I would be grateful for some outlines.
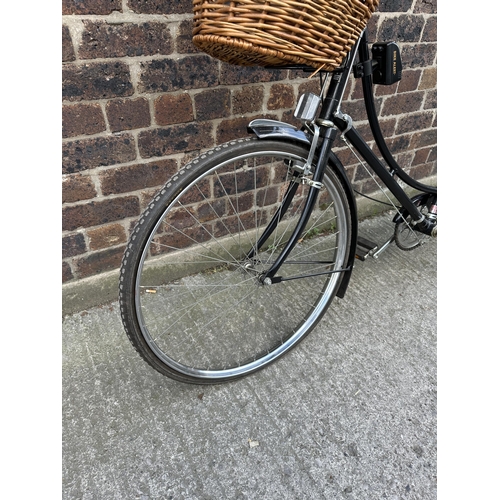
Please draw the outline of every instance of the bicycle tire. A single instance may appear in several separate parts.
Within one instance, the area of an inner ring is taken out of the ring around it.
[[[300,184],[286,214],[261,249],[255,250],[258,238],[274,213],[282,213],[281,197],[288,188],[291,168],[305,165],[309,150],[304,145],[281,141],[250,138],[223,144],[203,154],[179,171],[152,200],[133,230],[122,261],[119,296],[123,324],[131,343],[146,362],[162,374],[181,382],[201,384],[210,384],[237,379],[264,368],[294,347],[312,330],[329,306],[339,287],[349,252],[352,224],[348,201],[342,184],[332,168],[326,168],[324,185],[306,230],[278,273],[288,281],[266,286],[258,278],[268,268],[295,226],[309,187]],[[248,258],[253,247],[255,254]]]

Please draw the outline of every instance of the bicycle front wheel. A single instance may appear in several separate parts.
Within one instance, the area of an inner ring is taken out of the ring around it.
[[[149,364],[163,374],[182,382],[201,383],[222,382],[248,375],[276,360],[303,339],[318,322],[338,290],[349,253],[351,229],[351,215],[343,186],[334,171],[328,168],[311,218],[299,241],[279,270],[280,283],[265,285],[261,279],[289,238],[303,209],[309,187],[291,180],[306,162],[308,150],[301,145],[269,140],[241,139],[215,148],[185,166],[152,201],[134,229],[123,259],[120,280],[120,304],[124,326],[133,345]]]

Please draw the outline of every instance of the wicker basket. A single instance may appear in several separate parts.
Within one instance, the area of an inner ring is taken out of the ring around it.
[[[198,48],[216,58],[231,64],[246,66],[281,66],[293,64],[304,64],[317,68],[332,70],[339,66],[364,29],[369,19],[378,6],[379,0],[193,0],[194,23],[193,34],[193,42]]]

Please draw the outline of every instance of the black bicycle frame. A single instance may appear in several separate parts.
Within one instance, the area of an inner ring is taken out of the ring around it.
[[[272,283],[281,281],[275,275],[299,239],[308,222],[316,200],[319,189],[315,186],[321,185],[330,152],[338,130],[347,139],[395,197],[409,216],[415,221],[417,230],[426,234],[430,234],[432,227],[395,179],[396,175],[409,186],[425,193],[437,195],[437,188],[422,184],[408,176],[398,164],[390,152],[381,131],[376,112],[372,89],[372,78],[370,70],[365,72],[362,77],[363,94],[368,118],[375,141],[389,169],[382,163],[352,124],[351,118],[340,111],[340,106],[349,76],[358,56],[358,65],[363,68],[370,68],[370,57],[366,32],[363,32],[356,45],[350,52],[343,66],[333,72],[319,116],[315,121],[320,127],[320,141],[317,146],[316,165],[312,179],[313,185],[309,191],[303,212],[295,229],[287,244],[272,266],[260,277],[263,283],[267,278]],[[289,190],[292,196],[295,191]],[[351,269],[340,270],[347,271]]]

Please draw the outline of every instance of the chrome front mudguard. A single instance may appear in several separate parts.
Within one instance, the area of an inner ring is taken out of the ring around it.
[[[329,166],[334,169],[343,185],[348,201],[351,214],[352,228],[349,257],[347,265],[350,271],[345,272],[341,284],[336,296],[343,297],[347,289],[355,259],[358,233],[357,220],[357,208],[355,199],[350,182],[347,177],[344,167],[334,153],[330,151]],[[260,139],[273,139],[282,140],[286,142],[298,142],[311,146],[311,140],[305,132],[296,128],[293,126],[284,122],[266,119],[257,119],[250,122],[248,126],[249,131],[254,134]]]

